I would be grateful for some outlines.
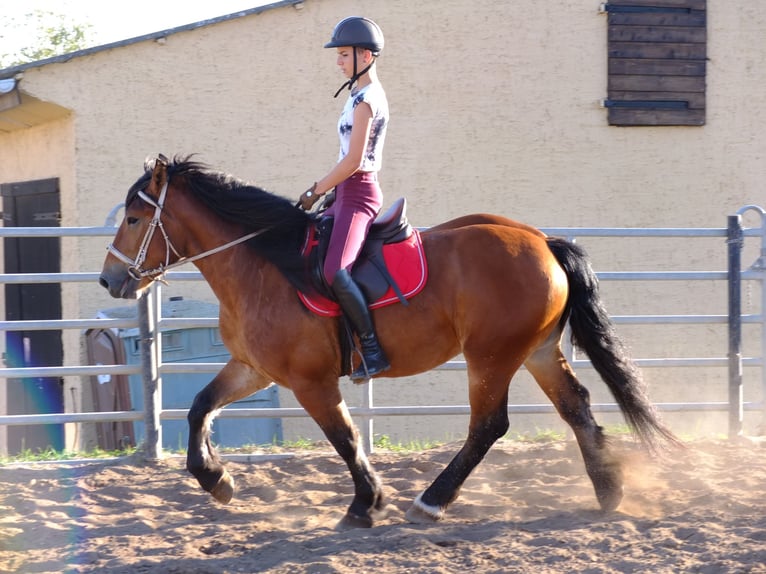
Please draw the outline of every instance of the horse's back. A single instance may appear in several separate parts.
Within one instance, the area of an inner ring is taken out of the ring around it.
[[[544,233],[538,229],[532,226],[500,215],[480,213],[463,216],[453,219],[430,228],[429,231],[440,231],[465,227],[475,225],[498,225],[524,231],[540,237],[545,237]]]
[[[430,228],[422,235],[431,273],[439,273],[440,268],[457,270],[461,275],[472,273],[485,282],[487,274],[496,278],[497,282],[515,282],[522,279],[529,285],[534,284],[536,279],[549,283],[565,278],[562,269],[548,245],[546,235],[535,227],[498,215],[480,213],[462,216]]]
[[[491,276],[496,276],[498,281],[523,278],[526,282],[534,281],[535,276],[545,281],[562,271],[548,245],[546,235],[530,226],[499,217],[478,215],[463,217],[431,228],[423,234],[423,241],[429,266],[429,282],[433,274],[440,275],[440,270],[451,269],[463,275],[470,274],[481,276],[481,282],[487,282]]]
[[[482,308],[490,321],[493,314],[513,313],[516,317],[527,316],[530,320],[545,323],[562,312],[568,293],[566,274],[547,245],[546,236],[534,228],[505,218],[480,214],[460,218],[432,228],[422,236],[429,267],[429,283],[426,288],[441,302],[471,310],[476,314]]]

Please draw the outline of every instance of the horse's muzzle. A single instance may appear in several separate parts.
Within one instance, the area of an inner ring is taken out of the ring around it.
[[[115,298],[128,299],[135,299],[137,296],[137,290],[139,281],[126,273],[118,277],[104,271],[99,278],[99,283],[102,287],[106,288],[110,295]]]

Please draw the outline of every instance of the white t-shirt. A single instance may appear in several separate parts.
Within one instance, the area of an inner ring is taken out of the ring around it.
[[[386,95],[381,84],[374,82],[349,95],[339,119],[338,126],[340,145],[339,161],[348,154],[353,124],[353,116],[355,107],[362,102],[366,102],[370,107],[373,115],[367,147],[363,155],[360,171],[375,172],[380,171],[382,164],[382,158],[386,129],[389,118],[389,110]]]

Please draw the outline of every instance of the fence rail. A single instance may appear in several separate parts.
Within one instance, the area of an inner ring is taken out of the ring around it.
[[[670,412],[695,411],[729,411],[729,435],[739,434],[742,430],[742,412],[759,410],[763,412],[766,433],[766,310],[766,212],[758,206],[746,206],[729,219],[728,228],[543,228],[544,232],[574,240],[585,237],[686,238],[714,237],[725,238],[729,247],[729,262],[727,271],[685,271],[597,272],[600,281],[726,281],[729,286],[729,313],[725,315],[619,315],[611,317],[616,324],[728,324],[730,347],[727,354],[719,357],[654,358],[635,359],[638,366],[644,368],[660,368],[702,366],[729,367],[729,402],[658,403],[658,410]],[[10,368],[0,368],[0,377],[10,378],[113,375],[143,375],[145,386],[145,403],[143,411],[9,415],[0,416],[0,425],[52,424],[144,420],[147,428],[145,449],[150,459],[161,456],[159,429],[153,435],[151,431],[160,421],[186,418],[186,409],[159,409],[161,402],[155,391],[156,381],[146,380],[171,373],[216,373],[224,363],[171,363],[147,365],[148,354],[141,365],[98,365]],[[154,313],[139,312],[139,319],[73,319],[42,321],[1,321],[0,327],[2,331],[108,328],[122,329],[143,328],[152,334],[167,329],[218,326],[216,318],[161,318],[159,290],[154,288],[139,303],[139,311],[146,305],[155,305]],[[360,428],[368,451],[372,449],[373,423],[375,416],[466,415],[470,413],[468,405],[426,406],[374,406],[374,384],[370,383],[366,389],[362,406],[350,408],[351,415],[361,420]],[[112,237],[115,227],[59,228],[28,228],[0,228],[0,237]],[[10,284],[98,282],[99,272],[0,274],[0,283]],[[219,416],[225,418],[259,417],[270,418],[308,417],[302,408],[225,409]],[[759,314],[732,314],[739,308],[738,291],[742,281],[760,281],[761,302]],[[741,373],[744,366],[761,368],[762,400],[757,402],[743,402]],[[742,357],[740,345],[742,324],[760,324],[761,353],[756,357]],[[760,237],[761,247],[759,260],[743,271],[738,258],[744,239]],[[556,412],[552,404],[513,404],[508,406],[508,413],[543,414]],[[168,280],[197,281],[203,279],[197,271],[175,271],[168,273]],[[741,216],[751,210],[761,217],[761,227],[742,228]],[[465,361],[450,361],[437,368],[441,370],[465,370]],[[595,412],[619,412],[618,407],[612,403],[593,404]],[[589,361],[575,358],[569,349],[568,357],[575,368],[589,367]],[[146,325],[147,315],[158,318]]]

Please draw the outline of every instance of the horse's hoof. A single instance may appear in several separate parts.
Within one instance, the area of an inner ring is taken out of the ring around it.
[[[600,506],[603,512],[611,512],[616,510],[622,502],[624,492],[622,486],[619,486],[609,491],[597,493],[597,498]]]
[[[440,521],[444,516],[444,511],[441,507],[428,505],[422,502],[422,492],[415,500],[410,508],[405,515],[406,519],[411,523],[422,524],[434,523]]]
[[[603,512],[611,512],[617,509],[622,501],[624,493],[622,468],[618,465],[615,464],[606,466],[602,472],[592,475],[593,484],[599,504]]]
[[[210,493],[214,499],[223,504],[228,504],[233,497],[234,491],[234,481],[228,472],[225,469],[223,474],[215,486],[211,489]]]
[[[362,528],[372,528],[373,524],[373,520],[372,517],[366,516],[360,516],[347,513],[344,518],[340,520],[336,526],[336,530],[341,531]]]
[[[359,515],[348,511],[342,520],[336,525],[336,529],[341,531],[358,528],[371,528],[378,522],[386,518],[388,514],[385,503],[381,499],[377,506],[372,509],[368,515]]]

